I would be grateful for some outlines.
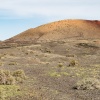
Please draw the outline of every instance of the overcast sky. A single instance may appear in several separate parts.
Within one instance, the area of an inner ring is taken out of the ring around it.
[[[30,28],[36,27],[43,24],[54,21],[66,19],[85,19],[100,20],[100,0],[0,0],[0,40],[3,40],[11,37],[21,32]]]

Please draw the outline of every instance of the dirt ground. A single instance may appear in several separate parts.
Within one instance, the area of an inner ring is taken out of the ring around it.
[[[12,47],[8,48],[0,47],[0,69],[13,71],[19,69],[25,70],[24,71],[28,78],[22,83],[17,85],[19,85],[21,89],[21,94],[13,97],[9,97],[9,100],[100,100],[100,90],[97,89],[93,90],[77,90],[73,88],[78,80],[89,77],[91,78],[95,78],[100,79],[100,40],[94,39],[86,40],[68,39],[66,40],[55,41],[47,42],[41,42],[29,45]],[[71,67],[71,61],[75,61],[75,65]]]

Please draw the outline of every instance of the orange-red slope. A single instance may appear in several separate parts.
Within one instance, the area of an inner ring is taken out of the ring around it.
[[[94,20],[95,21],[87,20],[63,20],[55,22],[54,22],[40,26],[36,28],[32,28],[13,37],[5,41],[8,42],[16,42],[20,41],[18,42],[29,41],[27,42],[42,41],[40,40],[46,41],[63,39],[72,38],[82,38],[86,39],[93,38],[91,39],[96,38],[100,38],[100,21]]]

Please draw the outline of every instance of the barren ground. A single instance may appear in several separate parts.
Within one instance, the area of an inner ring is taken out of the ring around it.
[[[64,40],[48,42],[44,42],[23,46],[19,46],[8,48],[0,47],[0,69],[8,70],[13,71],[17,69],[23,69],[25,72],[28,78],[22,84],[18,84],[21,88],[20,92],[22,92],[18,95],[13,97],[9,97],[10,100],[100,100],[100,90],[97,89],[93,90],[79,90],[73,89],[74,86],[78,80],[89,77],[100,79],[100,40],[96,39],[81,40],[73,39],[68,39]],[[77,64],[74,66],[69,66],[69,65],[73,59],[76,63]]]

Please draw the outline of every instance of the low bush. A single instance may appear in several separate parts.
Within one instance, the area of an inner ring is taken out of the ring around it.
[[[18,86],[14,85],[19,82],[20,80],[20,82],[26,78],[25,74],[23,70],[18,70],[14,72],[10,72],[9,70],[0,70],[0,100],[6,100],[7,97],[7,100],[8,100],[8,97],[16,96],[19,92],[20,88]],[[17,81],[16,79],[17,77]]]
[[[6,81],[6,85],[14,85],[15,83],[15,78],[14,77],[10,75],[11,76],[7,77]]]
[[[11,72],[7,70],[3,71],[5,70],[0,70],[0,85],[14,85],[15,83],[22,82],[26,79],[26,76],[23,70],[19,70],[15,71],[11,74]]]
[[[3,70],[0,70],[0,85],[7,83],[6,82],[6,78],[5,74]]]
[[[6,70],[2,72],[4,73],[6,77],[10,76],[11,74],[9,70]]]
[[[64,64],[60,63],[59,62],[58,67],[63,67],[63,65]]]
[[[13,76],[15,77],[15,80],[21,83],[26,79],[26,76],[23,70],[15,70],[17,71],[13,72]]]
[[[83,90],[87,90],[96,89],[100,89],[100,80],[93,78],[87,78],[83,79],[77,82],[75,87],[74,88],[74,89]]]
[[[71,60],[73,61],[70,61],[69,66],[75,66],[76,65],[76,61],[75,60]]]
[[[13,72],[13,76],[18,77],[25,79],[26,75],[25,77],[25,74],[23,70],[15,70],[17,71]]]

